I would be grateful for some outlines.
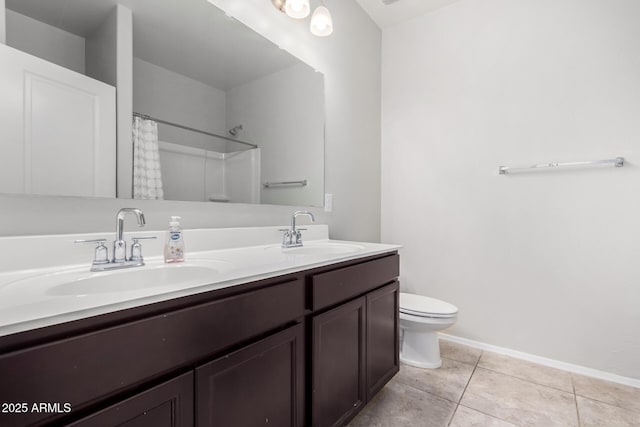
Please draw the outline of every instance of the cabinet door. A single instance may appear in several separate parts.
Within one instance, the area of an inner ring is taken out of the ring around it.
[[[283,331],[196,369],[196,420],[198,426],[233,427],[271,426],[286,427],[303,427],[304,380],[303,325],[297,325]]]
[[[399,301],[399,290],[398,281],[370,293],[366,296],[367,314],[367,343],[366,347],[367,371],[367,402],[399,371],[399,335],[398,331]]]
[[[0,193],[20,193],[46,195],[116,197],[116,95],[114,87],[7,46],[0,44],[0,91],[2,98],[0,109],[0,128],[2,132],[2,155],[0,159]]]
[[[193,426],[193,373],[190,372],[139,394],[120,403],[107,408],[72,424],[75,427],[93,427],[112,426],[137,427],[182,427]]]
[[[316,427],[339,426],[343,425],[357,413],[366,400],[364,383],[365,375],[365,296],[355,300],[313,318],[313,339],[312,406],[312,425]]]

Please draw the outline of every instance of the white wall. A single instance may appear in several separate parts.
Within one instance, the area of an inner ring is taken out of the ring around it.
[[[55,27],[7,9],[6,14],[6,44],[20,50],[83,74],[85,73],[85,39]]]
[[[240,139],[256,144],[262,149],[261,182],[275,182],[307,180],[307,186],[301,187],[261,188],[261,203],[292,205],[294,200],[303,205],[322,207],[324,202],[324,92],[323,77],[305,65],[299,64],[231,89],[227,91],[227,127],[231,128],[241,123],[243,127],[239,134]],[[286,126],[273,124],[286,121]]]
[[[6,13],[5,0],[0,0],[0,43],[5,44],[6,44]]]
[[[326,136],[326,191],[335,195],[334,213],[324,215],[320,209],[313,209],[319,222],[330,224],[332,238],[373,241],[379,240],[380,218],[380,55],[381,32],[354,0],[335,1],[330,5],[336,30],[330,38],[317,38],[308,32],[308,21],[302,22],[290,19],[274,9],[271,3],[261,0],[231,1],[215,0],[231,13],[324,73],[327,109]],[[165,229],[169,215],[182,215],[185,228],[288,224],[291,211],[299,207],[237,204],[145,201],[7,196],[0,196],[0,235],[79,232],[112,230],[116,210],[125,206],[136,206],[144,209],[149,229]]]
[[[135,112],[217,134],[226,134],[226,96],[225,92],[135,57],[133,63],[133,108]],[[206,136],[160,124],[159,129],[159,136],[161,140],[204,149],[223,150],[226,145],[223,140],[219,140]]]
[[[403,290],[425,294],[451,302],[459,307],[459,321],[450,333],[462,337],[640,379],[640,224],[640,130],[638,119],[640,115],[640,2],[633,0],[465,0],[383,31],[383,159],[382,240],[403,244],[401,266]],[[499,176],[497,166],[612,158],[626,156],[626,167]]]

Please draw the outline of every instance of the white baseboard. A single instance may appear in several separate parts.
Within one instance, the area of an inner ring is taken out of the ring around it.
[[[640,379],[623,376],[556,360],[534,355],[527,353],[472,340],[442,333],[438,333],[441,339],[475,348],[509,356],[558,369],[586,376],[592,377],[633,387],[640,388]]]

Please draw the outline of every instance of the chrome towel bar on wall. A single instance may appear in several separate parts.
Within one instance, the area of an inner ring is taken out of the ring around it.
[[[294,181],[272,182],[266,182],[263,184],[264,188],[286,187],[297,186],[306,186],[307,184],[307,180],[301,180],[299,181]]]
[[[542,169],[548,169],[569,167],[582,166],[607,166],[624,167],[624,157],[617,157],[613,159],[574,162],[556,163],[549,163],[537,164],[529,166],[518,166],[520,167],[502,166],[499,167],[499,174],[504,175],[516,171],[526,171]]]

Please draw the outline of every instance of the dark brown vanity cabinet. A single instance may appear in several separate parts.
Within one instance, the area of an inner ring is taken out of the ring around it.
[[[303,427],[304,403],[304,339],[303,326],[299,324],[273,336],[202,366],[196,369],[196,426],[244,426],[248,427],[259,426]]]
[[[314,305],[324,307],[338,305],[312,317],[312,388],[311,405],[313,427],[343,426],[354,417],[360,410],[399,370],[398,311],[399,295],[397,255],[313,276]],[[363,296],[343,302],[347,298],[364,292]]]
[[[344,425],[399,371],[398,338],[398,282],[393,283],[349,302],[327,312],[313,317],[313,337],[312,422],[313,427],[338,426]]]
[[[366,392],[368,401],[399,371],[399,336],[398,331],[399,323],[399,286],[396,282],[378,290],[369,293],[366,298]]]
[[[362,297],[313,318],[313,368],[312,391],[312,423],[313,427],[330,426],[341,426],[354,416],[366,402],[365,384],[366,358],[366,299]]]
[[[0,412],[0,426],[52,425],[97,426],[123,425],[128,427],[237,426],[319,427],[345,425],[398,370],[398,254],[388,253],[308,270],[24,332],[0,337],[0,403],[26,404],[29,410],[21,413]],[[53,404],[44,411],[32,411],[32,404]]]

